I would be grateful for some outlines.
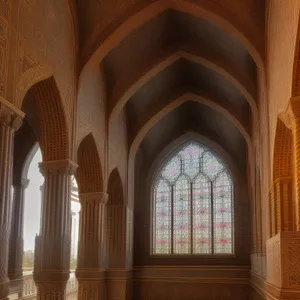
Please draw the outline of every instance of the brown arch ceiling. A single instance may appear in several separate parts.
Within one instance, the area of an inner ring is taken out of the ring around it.
[[[236,37],[244,46],[250,54],[256,63],[262,74],[264,69],[263,60],[261,53],[263,54],[263,49],[253,43],[247,38],[245,33],[243,33],[235,26],[223,17],[217,14],[213,9],[209,9],[202,7],[198,4],[187,1],[167,0],[158,0],[148,5],[136,13],[130,16],[117,28],[111,32],[103,39],[98,42],[95,51],[93,48],[93,53],[85,53],[82,55],[84,63],[83,64],[82,73],[89,69],[89,67],[99,63],[109,52],[119,44],[121,40],[127,36],[131,32],[165,11],[171,9],[187,13],[196,17],[207,20],[222,28],[230,34]],[[257,33],[254,39],[255,35],[253,32],[253,41],[257,39]]]
[[[256,103],[253,95],[253,91],[244,87],[245,82],[241,83],[239,79],[236,76],[235,72],[231,72],[227,70],[225,65],[218,65],[209,59],[197,55],[193,53],[182,51],[176,51],[160,57],[158,61],[148,63],[146,67],[143,67],[133,75],[133,79],[129,76],[123,81],[116,86],[112,94],[112,101],[114,104],[109,117],[109,125],[113,122],[120,113],[126,104],[138,89],[165,69],[180,59],[184,59],[204,66],[216,72],[228,80],[240,91],[247,101],[252,110],[253,117],[253,121],[256,125],[258,121],[258,112]]]
[[[79,193],[92,193],[103,192],[103,182],[102,169],[100,160],[96,144],[93,135],[90,133],[82,140],[79,146],[78,151],[78,168],[76,174],[76,178],[78,186]]]
[[[251,148],[251,139],[249,135],[244,127],[241,122],[224,107],[206,98],[196,94],[192,93],[185,93],[177,98],[173,101],[168,101],[168,104],[161,110],[156,114],[152,115],[149,119],[144,122],[141,127],[137,134],[136,134],[130,147],[129,156],[130,157],[134,156],[140,144],[150,129],[156,124],[165,116],[170,112],[179,106],[186,102],[190,101],[194,101],[207,106],[217,111],[229,119],[237,128],[245,139],[246,142],[249,148]]]

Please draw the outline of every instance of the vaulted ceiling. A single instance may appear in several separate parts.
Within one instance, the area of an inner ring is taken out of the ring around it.
[[[234,157],[241,170],[246,173],[247,152],[251,147],[251,139],[258,119],[259,99],[258,87],[264,55],[264,38],[265,8],[266,4],[264,0],[204,0],[200,1],[160,0],[113,1],[77,0],[77,8],[80,48],[79,54],[81,69],[93,61],[101,66],[105,78],[107,98],[108,122],[112,123],[123,109],[127,116],[127,124],[129,149],[132,145],[142,148],[149,162],[170,142],[188,131],[194,131],[215,141]]]

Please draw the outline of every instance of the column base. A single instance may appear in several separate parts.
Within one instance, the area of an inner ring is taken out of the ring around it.
[[[0,282],[0,300],[4,300],[8,299],[9,291],[9,279],[7,279]]]
[[[51,271],[43,269],[38,271],[34,270],[33,277],[36,285],[37,293],[37,300],[66,300],[66,288],[67,282],[69,278],[69,271]]]
[[[23,271],[22,269],[16,270],[14,269],[10,270],[9,268],[8,272],[8,276],[10,280],[21,280],[23,277]]]
[[[105,271],[100,269],[77,269],[76,272],[76,276],[78,283],[78,300],[87,300],[85,299],[94,300],[100,300],[105,299]]]
[[[23,291],[23,278],[19,278],[21,279],[10,280],[10,284],[9,293],[12,294],[18,294],[22,295]]]
[[[270,294],[270,298],[277,299],[300,299],[300,232],[284,231],[286,232],[281,232],[267,241],[267,264],[266,289],[268,294]]]
[[[66,286],[67,282],[36,282],[37,294],[36,300],[65,300],[66,298]]]
[[[251,254],[251,271],[252,273],[265,278],[266,276],[266,255],[264,254]]]
[[[132,270],[116,269],[106,270],[106,299],[109,300],[127,300],[132,299]]]

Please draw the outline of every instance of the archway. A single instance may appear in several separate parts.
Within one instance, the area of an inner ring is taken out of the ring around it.
[[[40,231],[39,228],[45,221],[46,212],[48,205],[44,202],[53,203],[51,195],[42,199],[42,205],[39,205],[42,193],[40,187],[44,181],[39,169],[38,163],[42,162],[59,163],[68,164],[70,159],[69,134],[68,127],[59,90],[53,77],[50,78],[36,83],[27,90],[24,99],[22,99],[22,110],[25,114],[22,126],[15,136],[14,159],[14,172],[13,176],[14,194],[12,217],[10,241],[11,249],[17,249],[9,252],[10,279],[17,279],[22,278],[22,266],[23,246],[26,252],[24,264],[27,268],[29,277],[24,279],[24,288],[28,282],[31,288],[25,291],[30,295],[34,295],[36,291],[32,275],[33,264],[36,269],[37,261],[34,264],[34,258],[40,250],[37,246],[37,238],[35,235],[39,232],[42,236],[42,225]],[[67,205],[66,217],[60,221],[69,227],[71,224],[71,206],[68,201],[69,197],[63,197]],[[25,193],[26,183],[30,182],[27,190]],[[67,195],[69,190],[65,189]],[[67,213],[70,208],[70,215]],[[48,190],[52,187],[48,185]]]
[[[85,137],[81,142],[78,149],[78,164],[79,166],[76,175],[78,186],[79,194],[103,192],[103,180],[102,169],[100,160],[96,144],[93,136],[91,133]]]
[[[124,202],[123,188],[120,175],[118,170],[116,167],[111,173],[109,177],[108,184],[108,189],[107,189],[109,197],[107,208],[106,224],[107,228],[106,227],[107,259],[107,266],[109,269],[125,267],[126,263],[126,213],[127,211]]]

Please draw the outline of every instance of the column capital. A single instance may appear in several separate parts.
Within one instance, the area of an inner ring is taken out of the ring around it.
[[[15,131],[16,131],[21,127],[23,118],[24,118],[25,114],[20,110],[15,107],[10,103],[1,97],[0,98],[0,125],[4,125],[5,126],[10,127]]]
[[[279,116],[279,117],[289,129],[293,129],[294,122],[296,119],[300,119],[300,97],[292,97],[289,102],[284,112],[280,113]]]
[[[97,192],[95,193],[85,193],[79,194],[79,199],[81,203],[86,202],[97,202],[101,204],[107,204],[108,199],[109,195],[106,193],[101,192]]]
[[[50,174],[59,174],[70,175],[74,175],[78,166],[77,164],[72,161],[68,159],[63,160],[49,161],[39,163],[39,169],[43,176],[46,176]]]

